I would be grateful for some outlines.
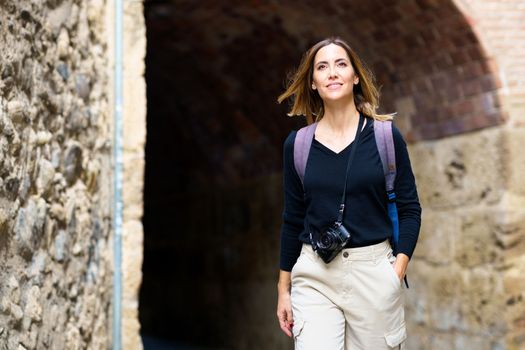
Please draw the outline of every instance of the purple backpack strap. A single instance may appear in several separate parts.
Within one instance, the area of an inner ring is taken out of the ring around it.
[[[294,144],[294,163],[296,171],[300,178],[300,179],[304,187],[304,177],[306,165],[312,141],[313,141],[314,133],[318,122],[316,122],[309,125],[298,130],[296,136]]]
[[[394,190],[394,183],[396,175],[396,166],[395,151],[393,139],[392,121],[382,121],[374,120],[374,132],[377,146],[383,167],[385,178],[387,192]]]

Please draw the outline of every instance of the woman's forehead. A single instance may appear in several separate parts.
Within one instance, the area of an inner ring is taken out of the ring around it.
[[[345,49],[338,45],[334,44],[330,44],[326,46],[325,46],[318,50],[315,57],[315,61],[316,63],[320,61],[337,60],[341,58],[344,59],[348,59],[348,54],[347,54]]]

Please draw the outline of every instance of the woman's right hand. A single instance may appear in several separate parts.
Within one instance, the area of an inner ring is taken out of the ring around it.
[[[285,271],[281,270],[279,278],[278,289],[277,315],[281,329],[287,336],[292,337],[293,317],[292,312],[290,290],[290,272]]]
[[[284,333],[290,337],[292,336],[293,318],[291,306],[291,302],[290,293],[279,293],[278,299],[277,312],[277,316],[279,320],[280,327]]]

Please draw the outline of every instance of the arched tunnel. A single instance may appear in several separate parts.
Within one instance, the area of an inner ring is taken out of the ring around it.
[[[396,124],[409,142],[431,140],[499,124],[503,120],[495,90],[499,85],[494,70],[467,18],[452,1],[416,0],[349,1],[342,0],[289,2],[267,1],[168,1],[153,0],[144,2],[147,33],[146,79],[147,85],[147,141],[143,223],[145,235],[143,281],[140,293],[140,322],[143,335],[181,344],[211,348],[268,349],[291,348],[291,340],[280,332],[275,315],[280,230],[282,210],[282,144],[289,132],[306,124],[303,117],[287,117],[289,105],[275,102],[285,85],[287,74],[296,67],[306,49],[327,36],[337,35],[348,41],[373,71],[381,88],[381,113],[398,112]]]

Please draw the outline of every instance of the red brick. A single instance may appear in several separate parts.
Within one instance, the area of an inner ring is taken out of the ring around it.
[[[470,113],[474,111],[474,108],[473,103],[471,99],[463,99],[454,104],[453,108],[454,114],[461,115],[469,114]]]
[[[469,61],[469,56],[462,50],[460,51],[458,51],[450,53],[450,56],[454,65],[461,65]]]
[[[414,2],[408,1],[403,1],[405,2],[400,2],[397,6],[399,14],[400,13],[405,17],[414,17],[418,14],[420,13],[420,9],[418,7]]]
[[[446,74],[442,73],[440,73],[433,75],[431,78],[431,84],[432,84],[434,88],[438,90],[443,89],[447,86],[448,82],[448,78]]]
[[[472,61],[471,61],[462,66],[463,74],[462,72],[462,77],[465,79],[471,79],[479,76],[483,74],[483,70],[480,62]]]
[[[482,86],[482,90],[485,91],[491,91],[497,89],[501,87],[499,80],[500,79],[496,80],[494,76],[490,75],[487,75],[483,77],[480,77],[480,82]]]
[[[477,44],[476,44],[468,48],[467,49],[467,53],[471,61],[472,60],[474,61],[477,60],[485,59],[486,55],[483,50],[482,47]]]
[[[469,97],[478,94],[482,92],[482,85],[479,78],[477,79],[472,79],[463,83],[462,86],[465,97]]]
[[[448,68],[452,65],[452,61],[449,54],[448,53],[444,53],[446,54],[443,54],[435,60],[435,64],[438,69],[444,69]]]

